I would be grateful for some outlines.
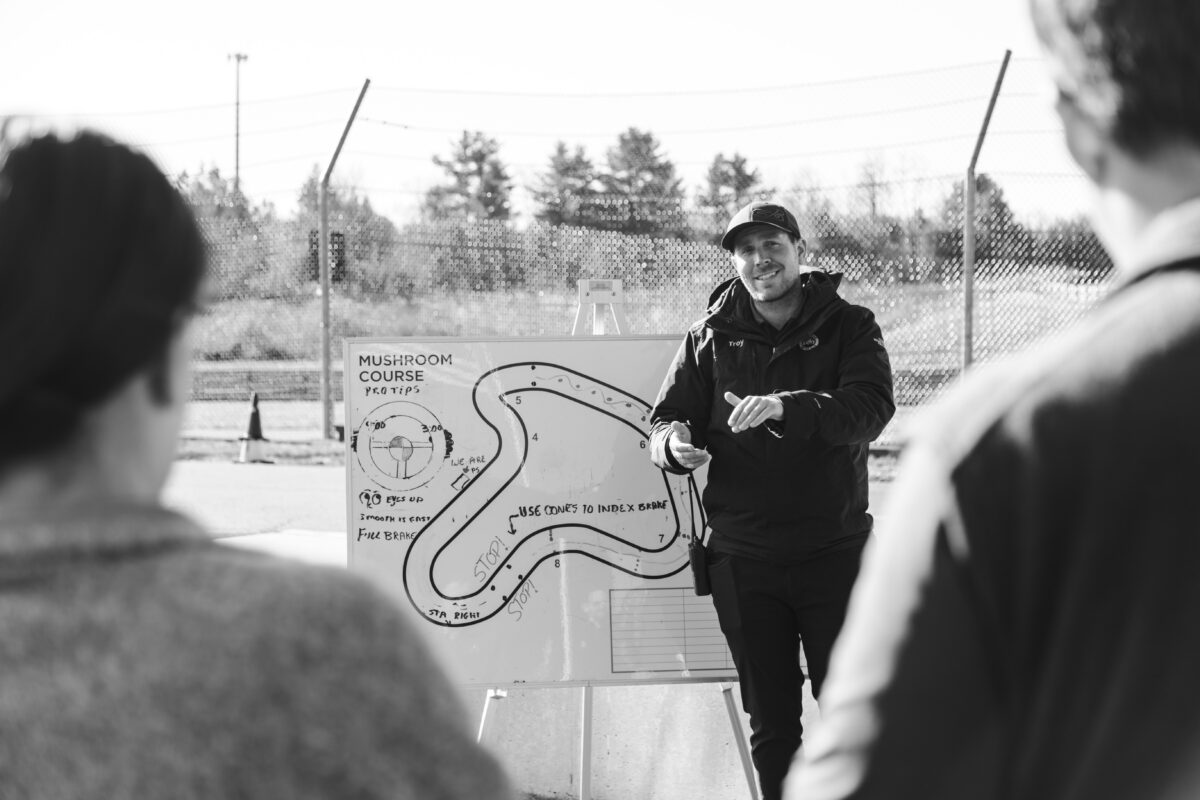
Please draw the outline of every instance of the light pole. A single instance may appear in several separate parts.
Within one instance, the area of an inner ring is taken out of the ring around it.
[[[240,195],[240,68],[241,62],[248,60],[248,55],[241,53],[234,53],[227,56],[227,60],[231,59],[235,61],[235,164],[234,187],[235,195]]]

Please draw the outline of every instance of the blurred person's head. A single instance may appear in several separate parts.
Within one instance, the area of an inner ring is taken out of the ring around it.
[[[205,269],[205,246],[189,205],[148,157],[97,134],[83,133],[67,140],[47,134],[0,150],[0,372],[0,486],[11,485],[31,472],[54,476],[65,492],[146,500],[160,491],[174,455],[183,406],[191,389],[186,324],[196,304]]]
[[[1034,26],[1045,49],[1058,92],[1057,109],[1062,120],[1068,150],[1098,189],[1095,219],[1097,231],[1120,266],[1123,253],[1155,214],[1200,194],[1200,104],[1195,100],[1200,81],[1200,4],[1194,0],[1030,0]]]

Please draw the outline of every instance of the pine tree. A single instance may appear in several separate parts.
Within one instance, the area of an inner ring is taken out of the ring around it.
[[[660,144],[651,132],[631,128],[619,135],[617,145],[607,151],[607,171],[599,177],[604,190],[596,196],[587,214],[598,221],[597,227],[638,235],[683,236],[687,229],[683,208],[682,179],[676,177],[675,165],[660,152]]]
[[[505,167],[499,158],[499,144],[479,131],[472,132],[464,131],[459,140],[452,145],[453,149],[449,158],[433,157],[433,162],[447,173],[450,183],[428,190],[424,206],[425,213],[432,219],[507,220],[510,216],[510,197],[512,182]]]
[[[739,209],[752,200],[771,194],[771,189],[761,185],[761,178],[757,169],[748,170],[746,158],[735,152],[731,157],[727,158],[721,152],[715,156],[707,171],[705,184],[697,198],[697,206],[704,229],[708,234],[707,238],[715,243],[719,242],[728,221]]]
[[[582,146],[577,146],[572,154],[564,142],[558,141],[546,172],[539,176],[538,184],[530,190],[538,207],[534,215],[537,219],[556,225],[577,225],[588,226],[591,222],[585,211],[591,207],[598,190],[596,170],[592,162],[587,157]]]

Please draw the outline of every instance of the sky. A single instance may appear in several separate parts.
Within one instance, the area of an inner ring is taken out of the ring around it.
[[[582,147],[596,163],[630,126],[653,132],[692,193],[716,153],[743,155],[771,187],[818,186],[848,197],[868,160],[890,183],[886,201],[898,207],[931,204],[927,189],[966,172],[1006,51],[1012,54],[976,170],[997,174],[1015,211],[1033,215],[1083,212],[1082,184],[1061,143],[1025,0],[799,0],[762,6],[702,0],[612,0],[591,4],[534,0],[431,2],[342,0],[338,3],[132,0],[98,3],[79,0],[0,0],[4,46],[0,48],[0,115],[27,115],[37,127],[91,126],[143,148],[171,175],[215,167],[239,178],[246,195],[290,213],[304,179],[327,168],[366,80],[370,82],[333,173],[334,184],[355,186],[379,211],[402,221],[415,214],[422,195],[443,176],[431,156],[446,155],[463,130],[479,130],[496,139],[515,184],[517,213],[527,216],[531,205],[523,188],[543,173],[556,141]]]

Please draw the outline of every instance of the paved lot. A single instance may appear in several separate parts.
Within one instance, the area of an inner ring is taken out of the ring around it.
[[[237,443],[230,443],[228,461],[178,461],[166,486],[166,502],[193,516],[217,536],[273,533],[295,530],[328,532],[343,538],[346,529],[345,472],[341,466],[302,466],[286,464],[234,464],[238,451]]]
[[[732,698],[744,737],[749,735],[736,688],[717,684],[667,684],[630,686],[600,686],[593,689],[591,796],[597,800],[727,800],[750,797],[725,699]],[[229,460],[177,461],[165,493],[165,503],[194,517],[230,546],[252,547],[285,557],[343,566],[346,562],[345,473],[343,467],[235,463],[237,442],[229,442]],[[506,763],[519,788],[546,797],[578,797],[581,775],[582,687],[536,688],[506,687],[506,697],[490,703],[484,741]],[[471,687],[462,693],[472,726],[480,722],[488,691]],[[884,507],[888,483],[871,485],[876,508]],[[806,697],[806,724],[810,726],[820,718],[811,697]]]

